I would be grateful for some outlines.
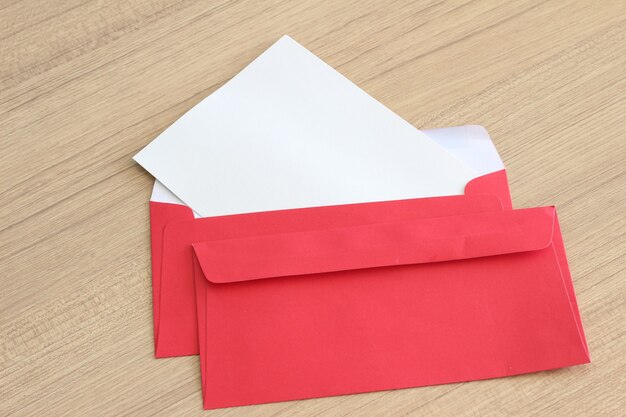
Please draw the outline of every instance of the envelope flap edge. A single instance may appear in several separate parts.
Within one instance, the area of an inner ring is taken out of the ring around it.
[[[193,243],[193,249],[206,280],[218,284],[270,278],[414,264],[450,261],[532,251],[544,249],[551,245],[554,231],[555,207],[542,207],[538,208],[413,220],[301,232],[285,233]]]

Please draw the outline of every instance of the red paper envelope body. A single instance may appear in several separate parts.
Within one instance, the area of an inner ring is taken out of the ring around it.
[[[349,219],[336,217],[324,227],[299,231],[295,223],[277,221],[268,227],[254,227],[234,238],[226,229],[205,236],[206,241],[193,244],[204,403],[206,409],[493,378],[580,364],[590,361],[554,207],[506,211],[497,211],[433,218],[417,218],[396,222],[355,225]]]
[[[217,233],[223,238],[245,236],[254,226],[259,234],[266,230],[272,231],[275,224],[285,225],[291,222],[297,226],[292,230],[309,230],[327,226],[337,222],[342,225],[354,225],[388,221],[397,221],[419,217],[432,217],[492,210],[511,209],[511,203],[506,173],[502,170],[476,178],[466,185],[465,195],[338,206],[288,210],[200,219],[195,219],[191,210],[183,205],[151,202],[152,265],[153,279],[155,350],[156,357],[166,357],[198,354],[198,332],[193,277],[191,244],[203,240]]]

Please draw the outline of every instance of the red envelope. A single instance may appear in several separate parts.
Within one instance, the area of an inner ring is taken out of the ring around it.
[[[246,236],[251,232],[261,234],[278,230],[291,231],[313,230],[338,225],[343,226],[402,220],[421,217],[433,217],[512,208],[505,170],[502,170],[473,179],[466,187],[464,196],[454,196],[299,209],[195,219],[191,210],[184,205],[151,202],[152,263],[155,346],[155,354],[157,358],[198,354],[198,326],[197,322],[191,244],[216,236],[222,239]]]
[[[586,363],[590,360],[554,207],[493,211],[443,217],[405,216],[404,208],[376,223],[363,222],[345,215],[345,206],[330,208],[297,210],[275,215],[254,216],[204,219],[209,226],[193,245],[204,407],[207,409],[439,384],[507,376]],[[309,224],[299,222],[315,210],[320,216]],[[242,227],[233,232],[234,223]]]

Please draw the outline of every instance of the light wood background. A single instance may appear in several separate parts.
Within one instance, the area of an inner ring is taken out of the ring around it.
[[[626,301],[625,250],[626,176],[626,1],[356,1],[191,1],[1,0],[0,11],[0,416],[176,416],[209,415],[213,416],[564,415],[626,415]],[[423,128],[475,123],[487,126],[507,166],[515,207],[556,204],[559,211],[593,363],[585,366],[495,380],[202,412],[198,357],[153,360],[148,205],[153,180],[130,157],[185,112],[236,73],[283,34],[289,34],[414,125]]]

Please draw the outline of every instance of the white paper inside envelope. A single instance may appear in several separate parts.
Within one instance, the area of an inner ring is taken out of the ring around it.
[[[467,183],[478,175],[473,169],[367,94],[289,37],[283,37],[226,84],[193,108],[136,155],[134,159],[202,217],[284,209],[462,194]]]
[[[470,166],[480,175],[484,175],[504,169],[503,163],[488,133],[484,127],[476,125],[463,126],[423,130],[422,132]],[[150,201],[174,204],[185,204],[179,199],[156,179]],[[196,218],[202,217],[194,212]]]
[[[504,169],[504,165],[487,131],[483,126],[477,125],[467,125],[465,126],[452,127],[424,130],[422,131],[444,148],[467,164],[480,176]]]

